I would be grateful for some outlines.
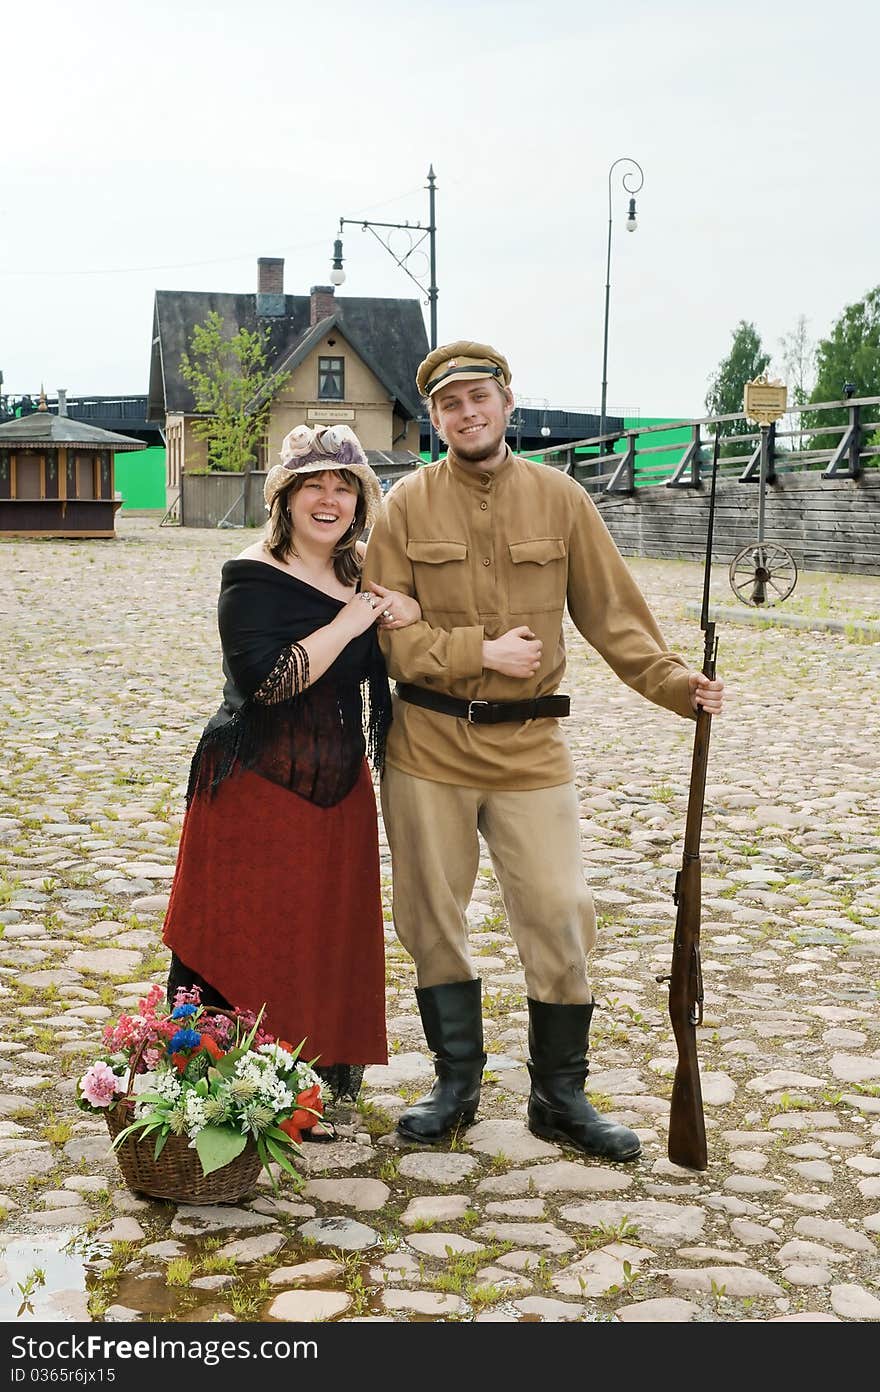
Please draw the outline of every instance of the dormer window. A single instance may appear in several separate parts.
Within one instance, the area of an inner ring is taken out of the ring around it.
[[[319,400],[344,400],[344,359],[340,357],[318,357],[318,390],[317,395]]]

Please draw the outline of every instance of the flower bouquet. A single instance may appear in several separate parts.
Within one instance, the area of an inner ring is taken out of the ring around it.
[[[124,1177],[131,1188],[151,1195],[189,1202],[235,1201],[252,1187],[263,1167],[276,1187],[270,1162],[299,1179],[291,1158],[300,1152],[301,1134],[319,1122],[324,1108],[319,1077],[300,1056],[303,1045],[294,1047],[261,1029],[261,1015],[201,1005],[199,988],[177,991],[173,1008],[169,1009],[158,984],[139,1002],[137,1015],[124,1015],[102,1032],[106,1052],[89,1067],[78,1083],[77,1104],[85,1112],[104,1115]]]

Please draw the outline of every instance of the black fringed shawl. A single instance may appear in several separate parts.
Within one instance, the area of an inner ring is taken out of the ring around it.
[[[356,784],[365,752],[377,770],[381,770],[391,713],[389,682],[374,627],[351,641],[328,669],[313,685],[308,684],[308,658],[298,641],[331,622],[345,604],[283,571],[261,561],[241,559],[228,561],[222,566],[218,618],[226,680],[223,704],[206,727],[192,761],[186,802],[196,794],[209,796],[236,768],[248,769],[320,806],[332,806],[346,796]],[[367,697],[365,717],[362,687]]]

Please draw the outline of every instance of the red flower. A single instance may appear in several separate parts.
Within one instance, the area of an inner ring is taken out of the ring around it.
[[[299,1144],[301,1137],[301,1131],[298,1127],[294,1125],[292,1116],[279,1122],[279,1126],[291,1139],[294,1143]]]
[[[179,1074],[183,1074],[189,1061],[189,1057],[179,1051],[170,1056],[170,1061],[175,1067]]]
[[[286,1132],[296,1142],[300,1141],[301,1132],[312,1128],[320,1118],[324,1108],[320,1093],[320,1085],[316,1084],[299,1093],[296,1099],[298,1106],[290,1117],[279,1123],[280,1128]]]
[[[210,1036],[203,1033],[201,1039],[201,1049],[208,1053],[215,1062],[225,1056],[225,1051],[221,1049],[214,1039]]]

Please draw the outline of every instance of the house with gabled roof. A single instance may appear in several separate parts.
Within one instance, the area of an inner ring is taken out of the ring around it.
[[[392,463],[417,462],[421,405],[415,383],[416,370],[429,348],[419,299],[337,297],[333,286],[314,286],[308,295],[287,295],[283,287],[284,258],[259,258],[255,294],[175,291],[155,292],[147,419],[165,424],[169,499],[177,495],[182,470],[206,467],[206,444],[195,437],[192,427],[198,417],[192,392],[180,372],[182,353],[190,351],[193,331],[213,311],[219,314],[230,338],[241,328],[265,331],[272,378],[268,391],[272,399],[258,470],[276,463],[282,438],[296,425],[341,422],[351,425],[369,455],[376,451]]]

